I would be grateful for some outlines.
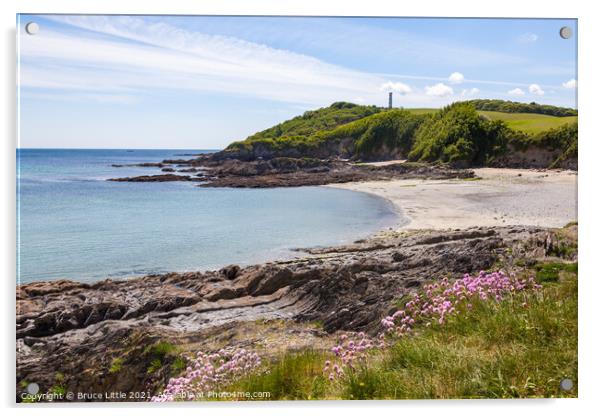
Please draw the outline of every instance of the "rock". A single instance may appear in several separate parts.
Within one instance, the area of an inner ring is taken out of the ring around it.
[[[206,300],[214,302],[218,300],[222,300],[233,299],[241,295],[240,290],[237,290],[231,287],[224,286],[220,286],[209,293],[205,297]]]
[[[395,262],[400,262],[406,259],[407,257],[402,253],[398,252],[394,252],[392,255],[392,260]]]
[[[367,180],[380,180],[398,178],[410,178],[441,179],[474,177],[474,171],[440,166],[409,164],[397,164],[380,166],[362,165],[344,160],[335,160],[301,157],[286,157],[254,158],[250,160],[218,157],[214,155],[202,155],[194,159],[186,160],[165,160],[160,163],[147,163],[136,166],[147,166],[162,167],[162,171],[167,173],[176,171],[171,166],[190,166],[178,171],[196,173],[201,166],[205,171],[194,176],[162,174],[109,179],[110,181],[128,182],[198,181],[204,183],[199,186],[207,187],[262,188],[319,185]]]
[[[267,274],[264,279],[260,280],[258,285],[256,289],[251,292],[254,296],[270,294],[283,287],[291,285],[293,282],[293,272],[289,268],[285,267],[274,272]]]
[[[234,280],[239,274],[241,268],[237,265],[230,265],[225,267],[220,270],[220,273],[230,280]]]
[[[201,179],[185,175],[181,175],[171,174],[167,174],[153,175],[147,175],[132,177],[118,178],[108,179],[108,181],[123,182],[159,182],[182,181],[199,181]]]

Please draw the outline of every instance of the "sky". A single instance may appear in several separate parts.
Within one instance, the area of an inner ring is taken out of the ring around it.
[[[478,98],[490,98],[576,107],[576,20],[538,19],[317,18],[296,17],[134,16],[54,15],[17,15],[19,147],[40,148],[131,148],[220,149],[235,141],[307,111],[342,100],[367,105],[387,106],[389,91],[393,92],[393,106],[409,108],[440,107],[456,101]],[[560,38],[559,31],[564,25],[572,28],[574,36],[569,39]],[[36,22],[40,30],[32,36],[24,30],[27,23]]]

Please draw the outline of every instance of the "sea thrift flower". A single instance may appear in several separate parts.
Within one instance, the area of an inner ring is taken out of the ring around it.
[[[430,284],[424,286],[422,291],[415,293],[402,309],[395,311],[392,315],[384,317],[381,322],[384,332],[380,333],[375,341],[362,332],[342,334],[339,338],[338,344],[331,349],[336,358],[336,364],[327,359],[324,364],[324,372],[328,374],[328,380],[333,380],[344,375],[344,369],[354,371],[358,363],[366,362],[368,350],[375,348],[382,348],[386,346],[385,335],[405,336],[411,333],[417,325],[422,324],[426,327],[436,324],[443,325],[449,317],[457,315],[464,307],[469,310],[473,308],[473,301],[478,300],[499,302],[507,297],[526,290],[537,290],[541,288],[532,278],[522,279],[507,275],[501,271],[488,274],[482,271],[476,277],[466,274],[460,279],[450,281],[446,277],[438,282]],[[522,306],[527,307],[526,301]]]
[[[154,402],[162,402],[178,400],[194,400],[202,396],[204,392],[209,391],[228,384],[243,376],[251,373],[261,365],[261,360],[258,354],[244,349],[229,349],[220,349],[217,353],[208,354],[203,352],[198,352],[186,370],[183,376],[170,379],[162,393],[150,399]]]
[[[445,323],[447,318],[458,313],[458,306],[465,304],[467,309],[473,309],[473,304],[468,300],[475,299],[501,301],[506,297],[525,290],[536,290],[542,287],[531,278],[527,279],[519,279],[512,276],[508,276],[501,271],[488,274],[482,271],[476,276],[464,275],[462,279],[450,281],[446,278],[437,283],[426,285],[421,293],[414,294],[412,299],[405,304],[405,309],[396,311],[393,315],[382,318],[381,323],[386,333],[401,336],[410,333],[417,323],[424,322],[425,326],[430,326],[433,321],[441,325]],[[525,302],[522,307],[527,307]]]
[[[379,338],[378,343],[363,332],[358,332],[339,335],[339,343],[331,349],[337,359],[335,364],[328,360],[324,362],[324,371],[329,373],[328,380],[334,380],[334,378],[343,376],[345,369],[354,370],[358,364],[366,361],[369,350],[376,348],[381,348],[385,346],[384,341],[384,333]]]

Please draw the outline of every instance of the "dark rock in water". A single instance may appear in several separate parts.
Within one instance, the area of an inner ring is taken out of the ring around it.
[[[175,172],[175,169],[173,168],[162,168],[161,171],[164,172]]]
[[[159,182],[182,181],[200,181],[200,179],[194,177],[183,175],[179,175],[167,173],[168,174],[151,175],[147,175],[134,177],[118,178],[108,179],[108,181],[121,182]]]
[[[146,163],[142,163],[129,165],[127,166],[144,167],[161,167],[165,166],[164,163],[144,162]]]

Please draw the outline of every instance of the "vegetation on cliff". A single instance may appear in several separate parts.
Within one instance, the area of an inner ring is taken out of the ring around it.
[[[451,163],[484,164],[490,158],[504,150],[506,143],[515,133],[500,121],[492,121],[480,116],[472,105],[468,103],[458,103],[446,107],[441,110],[428,116],[417,131],[414,145],[408,156],[410,160],[433,162],[438,161]]]
[[[341,125],[379,113],[384,109],[374,106],[362,106],[344,102],[336,102],[328,107],[306,112],[302,115],[283,122],[272,127],[249,136],[246,140],[232,143],[226,150],[235,151],[245,150],[250,151],[254,146],[263,145],[274,151],[282,150],[288,148],[298,148],[302,151],[308,152],[311,147],[315,147],[317,140],[316,133],[331,130]]]
[[[497,100],[473,100],[451,104],[439,110],[421,111],[398,109],[387,110],[372,106],[361,106],[349,103],[338,102],[328,107],[309,112],[251,136],[243,141],[232,143],[220,156],[248,160],[277,157],[352,158],[358,160],[381,160],[403,158],[415,161],[449,163],[466,166],[502,163],[497,158],[516,152],[525,152],[530,149],[545,149],[553,153],[553,164],[539,167],[561,167],[576,159],[577,151],[577,135],[576,110],[532,103],[528,104]]]

